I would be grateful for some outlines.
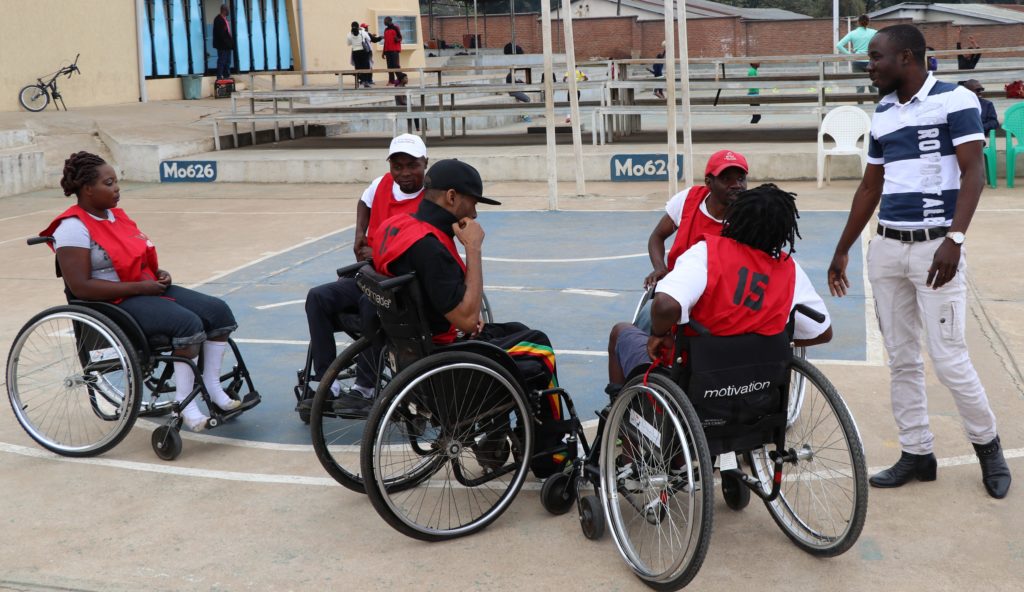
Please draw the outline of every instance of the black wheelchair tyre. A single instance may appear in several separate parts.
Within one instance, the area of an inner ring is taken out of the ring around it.
[[[700,419],[685,393],[666,375],[651,373],[648,377],[638,376],[628,382],[617,395],[608,413],[600,456],[601,494],[605,518],[621,556],[644,584],[655,590],[676,590],[688,584],[697,574],[706,556],[711,538],[714,496],[712,462]],[[686,540],[676,544],[682,535]]]
[[[45,86],[37,84],[24,86],[19,92],[19,102],[23,108],[31,112],[40,112],[46,109],[50,102],[50,98],[48,90]]]
[[[170,461],[176,459],[181,453],[183,446],[180,434],[174,427],[167,425],[161,425],[153,433],[151,437],[151,444],[153,449],[157,456],[163,460]]]
[[[396,530],[410,537],[430,542],[452,539],[477,532],[496,520],[511,504],[527,475],[533,443],[533,425],[530,408],[522,388],[501,364],[477,354],[462,351],[435,353],[408,366],[390,382],[371,410],[360,451],[366,492],[377,513]],[[511,457],[500,469],[493,467],[493,455],[479,456],[477,443],[487,440],[495,432],[510,440]],[[388,484],[403,478],[407,487],[400,493]],[[415,482],[409,483],[414,472]]]
[[[331,408],[331,384],[344,372],[351,370],[355,363],[355,357],[371,346],[369,338],[363,337],[352,344],[341,353],[324,373],[314,397],[308,420],[310,425],[312,441],[315,453],[322,466],[338,483],[355,492],[364,493],[365,489],[359,469],[359,460],[358,449],[365,423],[356,419],[343,419],[334,414]]]
[[[735,511],[739,511],[745,508],[749,505],[751,494],[749,487],[742,482],[739,478],[732,475],[725,474],[721,475],[723,497],[728,507]]]
[[[553,515],[561,515],[567,513],[575,504],[577,492],[577,488],[573,478],[568,473],[560,472],[552,475],[544,481],[541,491],[541,501],[544,508]]]
[[[599,540],[604,536],[605,530],[605,522],[604,511],[599,498],[594,495],[586,495],[579,499],[579,517],[581,529],[585,537],[590,540]]]
[[[107,316],[82,306],[62,305],[42,311],[27,322],[14,339],[6,364],[6,383],[9,401],[20,426],[41,446],[64,457],[87,457],[104,453],[118,444],[132,428],[139,414],[142,383],[139,360],[130,340],[119,326]]]
[[[783,467],[783,483],[778,498],[765,504],[774,521],[798,547],[816,557],[834,557],[851,549],[861,533],[867,512],[868,486],[865,456],[856,425],[844,401],[832,383],[812,364],[801,358],[793,358],[790,374],[803,378],[805,393],[799,416],[786,431],[786,449],[807,452],[796,464],[786,463]],[[765,448],[746,453],[746,460],[765,492],[771,490],[772,470]],[[828,512],[827,516],[818,516],[819,512]],[[795,471],[795,477],[788,476]]]

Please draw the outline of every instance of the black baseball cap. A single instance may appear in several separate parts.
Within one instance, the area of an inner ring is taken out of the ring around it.
[[[447,190],[452,189],[462,194],[475,198],[478,202],[493,205],[501,205],[501,202],[483,196],[482,180],[478,171],[470,165],[456,159],[445,159],[435,162],[427,171],[424,178],[424,188],[429,189]]]

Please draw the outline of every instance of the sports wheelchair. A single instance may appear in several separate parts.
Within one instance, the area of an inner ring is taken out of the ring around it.
[[[602,537],[607,524],[622,558],[645,584],[657,590],[672,590],[686,586],[699,571],[710,543],[714,500],[713,474],[716,460],[727,507],[739,511],[749,503],[752,492],[763,501],[774,521],[796,545],[814,556],[831,557],[848,551],[860,535],[867,511],[867,476],[863,450],[856,424],[837,390],[819,370],[792,351],[792,319],[789,328],[777,336],[743,335],[716,338],[693,322],[679,332],[671,365],[640,368],[619,392],[611,394],[610,405],[600,412],[594,444],[589,444],[577,422],[570,439],[579,438],[583,454],[543,484],[542,501],[550,513],[565,513],[576,500],[582,531],[590,540]],[[823,321],[822,315],[800,304],[795,312]],[[791,404],[793,396],[801,397],[800,405]]]
[[[347,396],[359,396],[354,391],[357,359],[368,350],[381,352],[374,358],[365,363],[372,363],[375,391],[380,394],[395,374],[395,363],[388,354],[387,342],[376,319],[361,319],[359,313],[350,311],[336,315],[333,324],[334,332],[343,332],[353,341],[335,359],[324,373],[315,393],[309,386],[309,378],[312,374],[312,353],[308,348],[304,368],[297,372],[298,384],[293,388],[298,401],[296,409],[303,421],[310,424],[313,447],[322,466],[340,484],[351,490],[361,493],[365,492],[360,471],[359,449],[369,409],[347,409],[342,405]],[[354,278],[370,262],[362,261],[335,270],[339,278]],[[481,313],[486,324],[493,322],[492,310],[485,294],[481,304]],[[337,380],[341,388],[333,392],[331,386]]]
[[[110,303],[77,300],[65,285],[68,304],[49,308],[37,314],[20,329],[11,347],[6,366],[6,383],[9,400],[18,422],[31,438],[46,449],[64,456],[84,457],[102,454],[115,446],[127,435],[138,417],[170,416],[167,422],[154,430],[151,439],[152,448],[161,459],[172,460],[182,452],[180,411],[199,395],[211,410],[208,427],[213,428],[257,405],[260,399],[236,344],[228,340],[234,360],[233,368],[221,376],[225,393],[244,404],[235,410],[222,411],[213,404],[202,382],[202,363],[196,364],[188,358],[173,355],[170,339],[163,335],[146,336],[133,318],[121,308]],[[191,364],[196,378],[192,391],[180,404],[174,401],[173,365],[176,361]],[[29,245],[52,243],[52,237],[34,237],[27,240]],[[55,267],[57,277],[63,277],[58,263]],[[143,385],[149,393],[143,397]]]

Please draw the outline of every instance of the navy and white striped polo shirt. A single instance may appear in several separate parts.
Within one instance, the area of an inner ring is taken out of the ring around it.
[[[984,141],[979,102],[974,93],[955,84],[938,81],[930,74],[917,94],[904,104],[899,104],[896,91],[880,99],[873,116],[868,147],[868,163],[884,166],[884,183],[879,214],[879,222],[889,227],[909,229],[951,225],[960,186],[960,172],[954,148],[965,142]]]

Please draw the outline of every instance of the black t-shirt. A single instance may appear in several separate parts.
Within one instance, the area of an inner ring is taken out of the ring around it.
[[[395,276],[415,272],[426,300],[425,304],[427,320],[433,334],[446,332],[451,325],[444,315],[457,307],[461,302],[466,291],[464,274],[460,265],[454,259],[446,247],[434,235],[427,235],[412,245],[388,266],[389,272]],[[452,214],[431,201],[422,200],[414,217],[436,227],[450,236],[454,236],[452,225],[458,221]]]

